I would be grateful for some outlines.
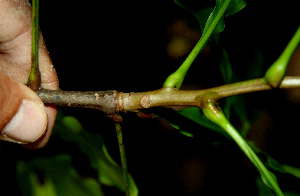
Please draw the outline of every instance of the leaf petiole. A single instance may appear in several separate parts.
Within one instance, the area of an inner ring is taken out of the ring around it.
[[[279,57],[271,66],[267,71],[265,75],[265,78],[266,80],[272,87],[277,88],[280,84],[285,74],[286,69],[290,59],[295,49],[296,49],[300,42],[300,26],[299,26],[296,32],[282,53]]]
[[[278,185],[277,180],[274,174],[273,174],[268,170],[257,156],[255,153],[247,143],[227,119],[221,110],[213,103],[208,103],[203,109],[203,113],[205,114],[207,118],[218,125],[226,131],[232,138],[237,144],[240,148],[247,156],[254,165],[257,168],[261,175],[263,182],[276,193],[276,195],[282,196],[284,195]]]
[[[39,89],[41,80],[41,75],[40,75],[38,58],[39,42],[38,43],[39,37],[39,0],[32,0],[32,47],[31,66],[31,71],[29,76],[27,85],[33,90],[36,91]]]
[[[232,0],[225,0],[221,2],[221,5],[215,7],[215,8],[209,17],[205,26],[202,36],[196,45],[182,64],[178,69],[167,78],[163,85],[165,87],[174,87],[178,89],[180,88],[187,72],[197,56],[198,56],[199,52],[203,49],[207,42],[207,41],[211,35],[221,19],[224,15],[231,1]]]
[[[124,145],[123,137],[122,133],[122,129],[120,123],[115,123],[117,135],[118,141],[120,154],[122,167],[124,179],[125,181],[125,186],[126,196],[128,196],[130,195],[129,182],[129,176],[127,166],[126,155]]]

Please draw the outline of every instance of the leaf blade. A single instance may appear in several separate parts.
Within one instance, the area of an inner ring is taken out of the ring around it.
[[[100,134],[96,133],[92,133],[85,131],[79,121],[74,117],[70,116],[66,116],[60,115],[61,119],[57,119],[54,130],[56,135],[57,135],[66,141],[72,143],[76,145],[82,153],[86,155],[90,162],[91,167],[98,172],[98,178],[101,183],[108,186],[114,186],[125,193],[126,188],[121,167],[117,165],[109,155],[105,146],[102,138]],[[138,196],[138,189],[134,181],[133,177],[129,174],[129,184],[130,196]]]

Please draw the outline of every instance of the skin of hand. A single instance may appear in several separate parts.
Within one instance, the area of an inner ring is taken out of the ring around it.
[[[25,147],[33,149],[40,148],[45,146],[51,134],[55,121],[57,110],[54,106],[45,106],[36,93],[26,86],[30,72],[31,64],[31,5],[25,0],[0,0],[0,90],[0,139],[13,142],[22,143]],[[39,35],[39,64],[41,75],[41,87],[45,89],[58,89],[58,78],[52,63],[41,34]]]

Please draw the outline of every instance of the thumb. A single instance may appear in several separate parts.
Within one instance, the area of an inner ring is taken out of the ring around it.
[[[15,82],[8,76],[0,72],[0,139],[13,142],[27,143],[32,142],[38,139],[45,132],[47,125],[47,114],[45,110],[44,106],[42,102],[36,93],[23,84]]]

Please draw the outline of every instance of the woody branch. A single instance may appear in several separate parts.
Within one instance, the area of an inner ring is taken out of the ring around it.
[[[171,87],[164,87],[157,90],[145,92],[138,92],[126,93],[115,91],[74,91],[52,90],[41,89],[37,93],[46,105],[80,107],[98,109],[109,115],[116,114],[120,112],[135,111],[146,108],[164,106],[189,106],[202,107],[202,105],[209,101],[215,101],[219,99],[242,94],[268,90],[272,90],[272,87],[266,82],[264,78],[260,78],[251,80],[229,84],[208,89],[198,90],[177,90]],[[300,88],[300,77],[296,77],[286,76],[279,87],[280,89]]]

